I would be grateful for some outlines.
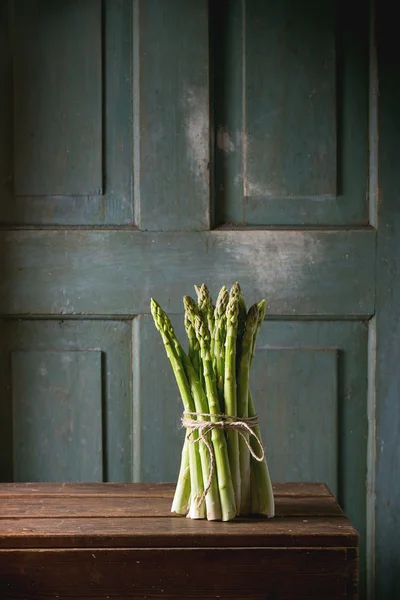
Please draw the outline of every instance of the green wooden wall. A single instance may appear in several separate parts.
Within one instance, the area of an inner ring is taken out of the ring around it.
[[[190,0],[4,0],[0,5],[0,313],[2,321],[0,348],[0,481],[155,481],[176,479],[182,440],[179,396],[158,335],[149,316],[149,299],[153,295],[172,315],[178,331],[182,332],[182,295],[193,293],[193,285],[206,281],[213,292],[239,279],[249,302],[266,296],[268,308],[254,363],[254,389],[273,480],[326,481],[361,533],[361,597],[374,598],[376,561],[377,599],[394,598],[399,590],[395,568],[399,506],[398,486],[388,484],[398,471],[396,385],[387,384],[397,363],[397,343],[390,311],[395,310],[393,280],[397,263],[391,256],[399,220],[394,182],[397,165],[392,127],[397,125],[398,88],[393,89],[394,66],[386,68],[384,59],[393,55],[393,47],[383,34],[380,163],[383,199],[377,213],[377,75],[370,6],[360,0],[351,3],[309,0]],[[379,268],[375,277],[377,231]]]

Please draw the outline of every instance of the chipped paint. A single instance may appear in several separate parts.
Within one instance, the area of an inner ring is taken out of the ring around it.
[[[231,138],[228,130],[226,126],[220,125],[217,131],[217,145],[219,149],[226,153],[235,152],[235,146]]]
[[[253,231],[247,243],[238,243],[239,236],[226,242],[224,250],[229,256],[229,261],[235,265],[240,264],[242,268],[247,269],[251,272],[253,285],[262,293],[267,292],[266,286],[273,289],[278,296],[285,298],[288,286],[295,286],[298,294],[303,297],[304,301],[307,305],[308,290],[311,278],[319,271],[320,267],[326,260],[326,250],[323,240],[317,236],[308,236],[300,235],[296,232],[285,232],[286,243],[282,245],[277,243],[275,239],[268,240],[262,233]],[[266,261],[268,256],[272,258],[274,267],[266,279]],[[309,301],[312,305],[312,297]],[[292,309],[294,313],[297,309]]]
[[[209,141],[208,102],[207,87],[187,87],[184,93],[182,101],[182,107],[184,115],[184,124],[190,162],[190,168],[195,179],[204,183],[208,184]]]

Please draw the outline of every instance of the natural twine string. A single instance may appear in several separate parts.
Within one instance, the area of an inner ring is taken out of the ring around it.
[[[238,431],[244,440],[246,445],[254,459],[260,462],[264,461],[265,453],[261,440],[252,429],[259,424],[258,417],[244,417],[240,418],[223,414],[216,414],[193,412],[183,412],[182,423],[183,427],[191,430],[188,434],[186,439],[191,443],[195,444],[201,441],[204,443],[208,450],[210,458],[210,467],[209,476],[202,495],[199,500],[198,504],[199,508],[203,503],[209,489],[210,489],[215,468],[215,457],[212,445],[206,436],[210,432],[215,429],[229,429]],[[254,437],[261,451],[260,455],[257,455],[252,448],[245,434],[246,433]],[[198,438],[193,438],[193,432],[198,431]],[[203,420],[205,418],[215,418],[219,421]],[[199,416],[201,420],[197,420]]]

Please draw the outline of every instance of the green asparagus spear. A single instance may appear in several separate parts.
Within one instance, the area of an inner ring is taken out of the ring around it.
[[[227,445],[223,429],[212,429],[212,438],[221,504],[222,512],[222,520],[227,521],[233,519],[236,514],[236,504],[230,469]],[[215,415],[221,414],[217,390],[210,349],[210,338],[208,329],[201,318],[197,315],[195,318],[195,326],[196,334],[200,344],[205,386],[210,414]],[[219,420],[219,416],[211,417],[211,421],[215,422]]]
[[[230,291],[230,298],[237,297],[239,304],[238,320],[237,337],[237,357],[240,357],[242,341],[243,336],[245,328],[246,317],[247,311],[245,302],[242,294],[241,287],[237,281],[232,287]],[[237,367],[239,363],[239,360],[237,360]]]
[[[275,513],[275,505],[273,491],[266,458],[261,462],[257,461],[251,456],[252,482],[252,512],[266,515],[269,517],[273,517]],[[256,340],[262,324],[264,320],[266,311],[266,303],[263,299],[258,305],[259,312],[256,330],[253,339],[253,347],[250,365],[253,361],[256,344]],[[250,388],[249,387],[248,398],[248,416],[252,417],[256,416],[255,407]],[[250,443],[254,452],[258,455],[259,451],[257,440],[251,435]],[[255,426],[253,431],[261,441],[261,434],[259,426]]]
[[[237,399],[236,376],[236,348],[239,305],[239,301],[237,295],[231,295],[226,311],[226,320],[227,322],[225,352],[225,371],[224,384],[225,410],[227,415],[237,417]],[[227,429],[229,459],[237,509],[239,510],[241,503],[241,488],[240,471],[238,431],[233,429]]]
[[[214,348],[213,364],[217,379],[217,386],[221,408],[222,412],[225,410],[224,401],[224,382],[225,360],[225,349],[226,327],[226,308],[229,300],[229,296],[227,288],[223,285],[218,296],[214,313]]]
[[[196,285],[195,288],[198,295],[198,306],[200,314],[207,325],[210,335],[211,352],[213,355],[214,331],[214,309],[211,296],[207,286],[204,282],[199,289]]]
[[[249,310],[246,318],[241,351],[238,368],[237,393],[238,416],[248,418],[248,400],[249,380],[250,366],[253,348],[253,342],[254,334],[258,324],[259,309],[256,303]],[[250,439],[249,433],[245,432],[239,436],[240,472],[241,474],[241,498],[240,515],[251,514],[251,500],[250,453],[246,441],[249,443]]]
[[[154,299],[151,299],[151,311],[157,329],[161,335],[166,351],[172,367],[181,396],[185,412],[195,412],[195,407],[190,388],[184,369],[171,340],[165,331],[165,313]],[[190,507],[188,515],[191,518],[205,518],[205,508],[203,503],[200,507],[199,502],[204,490],[202,471],[198,443],[194,444],[189,444],[190,484],[191,488],[191,498]],[[193,437],[195,440],[198,436],[198,431],[193,431]]]
[[[200,353],[200,348],[196,339],[197,346],[192,338],[193,332],[195,337],[195,331],[194,320],[195,316],[200,315],[198,307],[195,301],[189,296],[184,296],[183,300],[185,312],[185,325],[187,334],[189,338],[189,354],[191,350],[192,345],[192,355],[194,355],[194,366],[197,366],[200,384],[204,387],[204,379],[202,369],[202,365]],[[200,288],[195,285],[196,292],[199,293]]]
[[[186,312],[185,312],[184,323],[186,332],[188,337],[189,343],[189,350],[188,354],[191,362],[195,371],[200,378],[201,371],[200,366],[200,347],[196,337],[194,327]]]
[[[194,402],[196,412],[204,414],[209,413],[207,398],[201,385],[200,386],[199,378],[189,358],[183,349],[176,336],[171,322],[168,316],[164,312],[163,325],[164,331],[173,344],[178,357],[181,361],[188,381]],[[207,520],[220,520],[222,516],[221,510],[216,471],[212,478],[210,487],[205,497],[207,516]],[[211,466],[209,450],[204,442],[200,441],[199,446],[204,486],[208,482]],[[201,421],[209,421],[209,418],[198,415],[197,419]],[[209,433],[205,433],[207,441],[211,442]],[[191,323],[191,319],[187,316],[188,319]],[[197,337],[195,342],[198,344]]]

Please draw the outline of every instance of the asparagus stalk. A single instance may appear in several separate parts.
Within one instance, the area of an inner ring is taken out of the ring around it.
[[[195,371],[200,379],[201,370],[200,347],[196,337],[194,327],[191,321],[186,312],[185,311],[184,323],[189,342],[189,358],[192,364]]]
[[[185,371],[195,405],[196,412],[205,414],[209,413],[209,408],[206,395],[203,388],[200,383],[198,374],[195,370],[192,363],[180,344],[175,334],[172,324],[167,315],[164,314],[164,330],[172,341],[178,356],[181,361]],[[209,489],[205,497],[207,516],[207,520],[220,520],[222,517],[220,500],[219,496],[216,471],[214,472]],[[204,486],[205,486],[209,478],[211,466],[209,450],[204,442],[200,441],[200,455]],[[211,419],[198,415],[197,419],[201,421],[208,421]],[[208,442],[211,442],[210,433],[204,434]],[[185,321],[187,320],[191,323],[190,315],[185,314]],[[196,342],[200,348],[199,344],[196,337]],[[192,325],[190,325],[192,328],[195,336],[195,333]]]
[[[171,512],[181,515],[186,515],[188,512],[190,504],[190,495],[191,491],[190,486],[190,474],[188,441],[187,440],[187,435],[186,433],[185,440],[182,452],[180,469],[177,484],[174,495]]]
[[[195,407],[188,381],[181,362],[170,338],[165,331],[165,313],[154,299],[151,299],[151,311],[157,329],[161,336],[174,373],[184,407],[185,412],[195,412]],[[193,444],[189,443],[188,453],[189,453],[190,476],[191,496],[190,506],[188,516],[194,519],[205,518],[205,508],[203,503],[200,507],[199,502],[204,490],[203,479],[198,444]],[[198,431],[193,431],[193,438],[195,441],[198,437]]]
[[[158,312],[162,316],[162,320],[160,319],[164,332],[173,344],[177,355],[183,366],[190,388],[194,402],[196,412],[201,413],[208,413],[208,403],[203,389],[199,382],[199,378],[188,356],[184,351],[176,336],[171,322],[168,316],[159,307]],[[212,478],[210,487],[205,497],[207,516],[208,520],[221,520],[221,508],[218,490],[216,472]],[[211,467],[209,451],[206,444],[199,440],[199,447],[204,486],[208,481]],[[198,415],[197,419],[201,421],[208,419]],[[190,316],[185,315],[192,328]],[[200,347],[196,337],[196,345]],[[209,434],[205,434],[205,438],[209,438]],[[193,329],[194,337],[195,333]]]
[[[234,490],[231,475],[227,445],[223,429],[212,429],[212,440],[214,452],[216,469],[217,471],[223,521],[228,521],[232,519],[236,516],[236,506]],[[204,378],[209,409],[209,413],[217,416],[211,417],[211,421],[215,422],[219,420],[220,407],[210,349],[210,339],[209,332],[201,317],[195,315],[195,326],[196,334],[200,344]]]
[[[247,311],[245,302],[242,294],[241,287],[237,281],[232,287],[230,291],[230,297],[237,297],[239,304],[238,320],[237,337],[237,348],[236,352],[238,357],[240,357],[241,351],[242,340],[245,328],[246,317]],[[237,360],[237,367],[239,363]]]
[[[222,413],[225,409],[224,404],[224,382],[225,360],[225,348],[226,326],[226,309],[229,299],[228,289],[223,285],[218,296],[214,313],[214,351],[213,364],[217,380],[217,386]]]
[[[253,457],[250,458],[251,466],[250,472],[251,486],[251,513],[256,515],[260,514],[260,496],[259,492],[257,488],[257,480],[255,474],[254,465],[254,461]],[[250,394],[250,389],[249,392]]]
[[[238,369],[237,394],[238,416],[246,418],[249,416],[248,405],[249,377],[251,360],[252,355],[254,334],[258,324],[259,309],[256,303],[249,310],[245,323]],[[241,497],[240,514],[251,514],[251,495],[250,460],[251,456],[247,444],[249,444],[250,435],[246,432],[239,436],[240,471],[241,477]]]
[[[252,482],[253,480],[252,491],[252,512],[255,514],[263,514],[269,517],[273,517],[275,513],[275,505],[273,491],[266,458],[261,462],[257,461],[251,456]],[[265,317],[266,309],[266,303],[263,299],[258,305],[259,312],[257,325],[253,339],[253,345],[250,366],[253,361],[257,337]],[[256,416],[255,407],[250,388],[248,394],[248,416],[252,417]],[[257,440],[251,435],[250,445],[257,455],[259,451]],[[254,427],[254,432],[261,441],[261,433],[258,425]]]
[[[237,399],[236,376],[236,347],[239,306],[239,301],[237,295],[231,295],[226,311],[226,319],[227,323],[225,349],[225,369],[224,386],[225,410],[227,415],[237,417]],[[240,468],[238,431],[233,429],[228,429],[227,433],[229,457],[233,488],[234,488],[236,505],[239,510],[241,503],[241,489]]]
[[[200,351],[200,347],[196,338],[194,322],[194,318],[200,314],[197,304],[190,296],[184,296],[183,300],[185,312],[185,325],[187,334],[189,338],[189,357],[191,352],[194,359],[194,366],[197,366],[199,379],[201,385],[204,386],[204,380],[202,368],[202,364]],[[194,286],[198,295],[200,291],[199,286]],[[196,342],[193,340],[193,332]]]

